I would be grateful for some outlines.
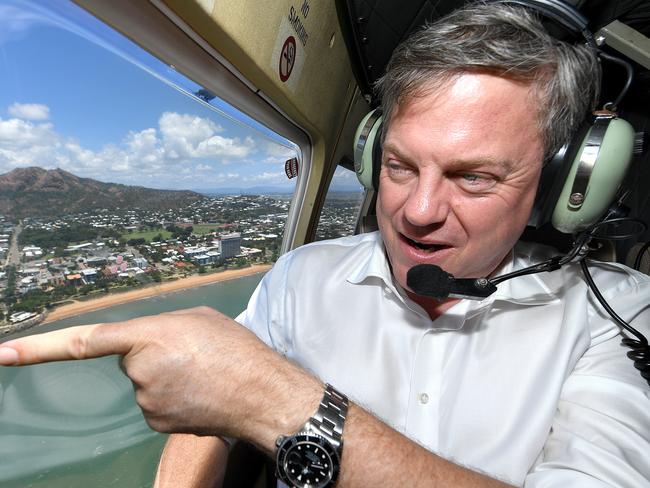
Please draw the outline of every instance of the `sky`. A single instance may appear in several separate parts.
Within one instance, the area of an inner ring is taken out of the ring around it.
[[[290,192],[297,179],[288,180],[284,172],[284,162],[297,154],[295,146],[218,99],[206,103],[189,95],[202,88],[156,59],[70,2],[62,0],[35,1],[3,0],[0,6],[0,175],[18,167],[37,166],[48,169],[60,168],[76,175],[114,183],[134,184],[154,188],[212,191],[218,189],[271,186]],[[338,170],[334,179],[343,185],[355,185],[352,172]]]

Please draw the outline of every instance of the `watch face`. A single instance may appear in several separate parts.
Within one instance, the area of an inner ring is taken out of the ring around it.
[[[278,468],[284,481],[295,487],[323,488],[333,485],[337,478],[340,464],[337,452],[327,440],[320,436],[312,434],[299,434],[286,439],[279,449],[278,454]]]

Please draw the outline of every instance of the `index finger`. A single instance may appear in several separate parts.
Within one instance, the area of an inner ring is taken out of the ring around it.
[[[0,365],[9,366],[35,364],[54,361],[94,358],[114,354],[126,355],[133,346],[133,341],[129,339],[124,327],[117,324],[92,324],[94,325],[77,326],[51,332],[13,340],[0,344]]]

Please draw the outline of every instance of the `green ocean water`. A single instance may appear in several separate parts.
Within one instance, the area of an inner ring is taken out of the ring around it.
[[[63,488],[108,487],[135,488],[151,486],[158,459],[166,437],[150,430],[135,402],[132,385],[120,370],[117,356],[83,361],[72,361],[16,368],[0,368],[0,486],[4,488]],[[117,321],[202,305],[211,306],[234,318],[242,310],[263,274],[250,276],[138,301],[51,323],[28,332],[34,333],[76,325]]]

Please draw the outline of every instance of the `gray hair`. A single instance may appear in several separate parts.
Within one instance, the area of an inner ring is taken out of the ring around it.
[[[474,3],[457,10],[433,23],[427,25],[396,48],[388,64],[385,75],[377,81],[375,88],[382,101],[385,136],[392,113],[397,105],[414,97],[421,96],[434,91],[461,74],[474,71],[492,73],[515,80],[530,83],[539,109],[539,128],[544,144],[545,162],[567,142],[597,103],[600,85],[600,66],[594,49],[583,45],[573,45],[556,40],[546,32],[534,12],[524,7],[509,5],[497,1]]]

